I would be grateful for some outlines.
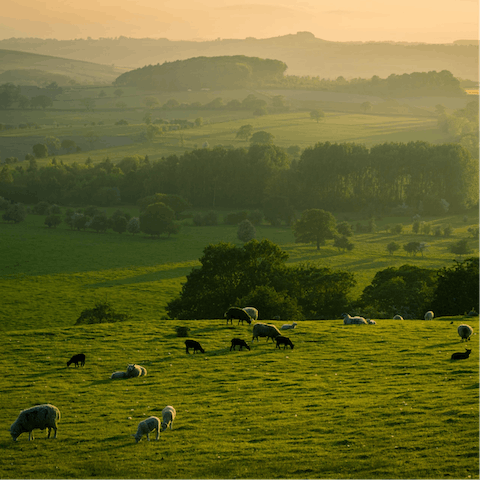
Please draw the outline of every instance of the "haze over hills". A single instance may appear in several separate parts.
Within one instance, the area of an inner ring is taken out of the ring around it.
[[[227,39],[212,41],[171,41],[167,39],[138,39],[122,37],[115,38],[66,40],[62,41],[51,39],[45,40],[33,38],[13,38],[0,41],[0,48],[60,57],[67,59],[92,62],[99,64],[121,66],[123,71],[130,69],[201,56],[209,56],[242,55],[279,60],[288,65],[287,75],[307,75],[333,79],[342,76],[346,78],[369,78],[375,75],[385,78],[392,74],[449,70],[455,77],[478,81],[478,46],[464,41],[447,44],[393,43],[389,42],[333,42],[320,39],[308,32],[299,33],[264,39],[249,38],[243,39]]]

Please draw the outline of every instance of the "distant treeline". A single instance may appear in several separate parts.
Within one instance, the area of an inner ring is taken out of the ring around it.
[[[310,89],[373,95],[387,97],[418,96],[452,96],[465,95],[459,81],[447,69],[440,72],[432,71],[398,75],[392,74],[386,80],[374,75],[371,79],[356,78],[349,81],[341,76],[334,80],[307,76],[283,76],[288,66],[281,61],[242,56],[224,56],[220,57],[199,57],[140,68],[123,74],[116,79],[115,85],[167,91],[198,90],[203,89],[268,88]]]
[[[115,165],[108,158],[94,166],[90,159],[84,164],[65,165],[59,162],[38,168],[34,158],[25,167],[20,164],[4,165],[0,173],[0,195],[16,202],[35,203],[42,200],[63,205],[98,205],[133,204],[143,197],[157,193],[182,195],[193,207],[263,208],[274,197],[288,209],[319,208],[338,211],[357,211],[368,208],[379,213],[400,205],[427,214],[441,214],[448,210],[456,212],[478,205],[478,164],[466,149],[457,144],[432,145],[426,142],[388,143],[377,145],[369,149],[363,145],[351,143],[333,144],[327,141],[305,149],[298,159],[291,159],[284,149],[271,144],[254,144],[247,148],[227,149],[222,147],[197,149],[179,156],[174,155],[154,161],[136,156],[124,158]]]
[[[131,86],[141,88],[169,91],[178,91],[190,89],[199,90],[203,88],[214,89],[228,89],[257,87],[265,82],[279,82],[288,66],[281,61],[236,55],[238,56],[200,57],[154,65],[150,65],[120,75],[113,84],[120,86]]]

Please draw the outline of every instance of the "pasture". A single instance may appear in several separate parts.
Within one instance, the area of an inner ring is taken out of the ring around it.
[[[231,337],[241,337],[251,343],[251,326],[226,325],[224,319],[181,322],[206,350],[205,354],[185,354],[184,339],[176,336],[174,327],[180,322],[155,319],[110,324],[22,329],[22,319],[0,338],[1,358],[0,390],[3,401],[0,478],[405,478],[478,478],[478,390],[478,319],[456,317],[413,321],[378,320],[376,325],[343,325],[342,320],[305,321],[286,333],[294,343],[295,349],[277,349],[263,338],[248,351],[229,351]],[[7,430],[20,411],[37,403],[54,403],[62,413],[56,440],[47,439],[44,432],[37,431],[32,443],[24,432],[14,444]],[[172,429],[160,434],[160,441],[142,439],[137,445],[133,437],[139,421],[151,415],[160,416],[162,408],[170,403],[178,412]],[[450,361],[451,352],[464,351],[466,344],[461,342],[455,328],[464,320],[476,330],[468,346],[473,352],[469,360]],[[133,362],[146,367],[148,376],[124,380],[109,380],[110,374]],[[72,353],[86,353],[86,367],[65,367]]]

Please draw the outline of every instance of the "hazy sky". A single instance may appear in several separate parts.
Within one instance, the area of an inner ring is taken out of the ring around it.
[[[332,41],[405,41],[433,43],[449,43],[458,39],[478,39],[479,9],[478,0],[344,0],[340,1],[324,0],[82,0],[6,0],[0,11],[0,39],[15,37],[32,37],[66,39],[90,37],[94,38],[123,36],[139,38],[167,38],[171,40],[203,40],[232,38],[243,39],[247,37],[264,38],[293,34],[299,31],[309,31],[319,38]]]

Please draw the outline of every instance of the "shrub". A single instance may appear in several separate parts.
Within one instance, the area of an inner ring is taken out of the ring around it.
[[[120,314],[116,312],[109,303],[105,302],[97,302],[93,309],[86,309],[82,311],[79,317],[76,321],[75,325],[86,324],[111,323],[119,321],[123,321],[128,320],[131,316],[124,314]]]
[[[61,218],[57,215],[53,214],[46,216],[44,224],[48,226],[50,228],[54,227],[54,228],[62,222]]]
[[[48,212],[50,205],[47,201],[41,201],[34,205],[32,209],[32,213],[38,215],[44,215]]]
[[[243,220],[238,226],[237,232],[237,236],[240,240],[244,242],[248,242],[256,237],[256,232],[255,228],[251,222],[247,219]]]
[[[337,230],[340,235],[348,237],[353,236],[353,229],[351,225],[347,222],[342,222],[336,225]]]
[[[26,210],[24,204],[11,204],[7,206],[6,211],[2,216],[2,219],[6,221],[11,221],[15,223],[19,223],[25,220],[26,214]]]

